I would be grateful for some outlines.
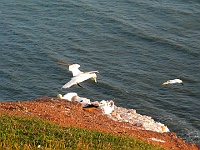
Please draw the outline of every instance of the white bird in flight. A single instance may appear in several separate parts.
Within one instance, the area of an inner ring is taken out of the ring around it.
[[[81,87],[83,87],[80,84],[80,82],[82,82],[88,79],[93,78],[95,82],[97,82],[96,78],[97,78],[96,72],[97,73],[99,72],[97,71],[83,72],[79,70],[80,65],[78,64],[69,64],[62,62],[57,62],[57,64],[60,64],[69,66],[69,71],[71,71],[73,76],[69,82],[65,84],[62,88],[68,88],[76,84],[77,85]]]
[[[102,100],[99,105],[99,107],[103,110],[104,114],[108,114],[112,113],[112,112],[114,109],[114,101],[112,100],[106,100],[108,101]]]
[[[88,99],[83,97],[79,97],[77,93],[73,92],[70,92],[68,93],[63,96],[60,94],[57,95],[58,98],[63,99],[70,101],[76,101],[81,103],[83,107],[85,107],[91,104],[90,99]]]
[[[169,80],[163,83],[162,85],[172,84],[177,83],[181,83],[183,87],[183,85],[184,85],[182,80],[178,79],[173,79],[175,80]]]

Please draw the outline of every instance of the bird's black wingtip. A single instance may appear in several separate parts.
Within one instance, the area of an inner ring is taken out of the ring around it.
[[[82,88],[84,87],[81,85],[79,84],[81,83],[77,83],[78,86]]]

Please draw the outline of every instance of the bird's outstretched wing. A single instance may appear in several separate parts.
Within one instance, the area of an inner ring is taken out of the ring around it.
[[[63,62],[57,62],[55,63],[67,66],[73,65],[74,64]]]
[[[76,84],[79,86],[80,86],[80,83],[90,78],[93,78],[94,74],[95,73],[91,73],[88,72],[84,73],[83,73],[71,78],[72,79],[61,88],[68,88]]]
[[[81,66],[78,64],[74,64],[63,62],[56,62],[57,64],[66,65],[64,66],[69,66],[69,71],[71,71],[73,76],[76,76],[84,72],[81,72],[78,68]]]
[[[90,75],[89,77],[87,76],[83,76],[85,75],[81,74],[77,76],[70,78],[72,79],[61,88],[68,88],[76,84],[81,87],[82,87],[80,84],[80,82],[82,82],[88,79],[89,79]]]
[[[64,87],[61,88],[68,88],[76,84],[77,84],[76,79],[74,76],[69,82],[62,86]]]

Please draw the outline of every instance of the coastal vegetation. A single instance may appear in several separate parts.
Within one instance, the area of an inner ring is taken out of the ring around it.
[[[70,127],[65,127],[37,118],[20,117],[14,116],[4,115],[0,115],[0,149],[49,149],[47,150],[54,149],[72,149],[70,150],[79,149],[89,149],[93,150],[98,149],[104,149],[108,150],[117,149],[123,149],[130,150],[128,149],[141,150],[147,149],[150,150],[161,150],[162,148],[157,147],[153,145],[146,143],[132,137],[124,136],[118,136],[110,134],[97,131],[93,131],[85,129]]]

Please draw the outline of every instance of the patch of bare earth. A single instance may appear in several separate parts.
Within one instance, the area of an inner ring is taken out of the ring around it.
[[[163,133],[159,133],[145,130],[141,127],[134,126],[129,124],[112,120],[101,112],[98,108],[93,108],[83,109],[81,104],[77,102],[71,102],[55,98],[43,97],[32,101],[28,101],[22,102],[21,101],[15,102],[0,102],[0,114],[4,114],[22,116],[27,116],[38,117],[55,123],[64,126],[70,126],[84,128],[92,130],[97,130],[117,135],[126,135],[141,139],[143,141],[154,144],[154,145],[158,145],[166,149],[175,150],[198,150],[199,148],[197,145],[183,141],[182,139],[177,137],[175,133],[171,132]]]

